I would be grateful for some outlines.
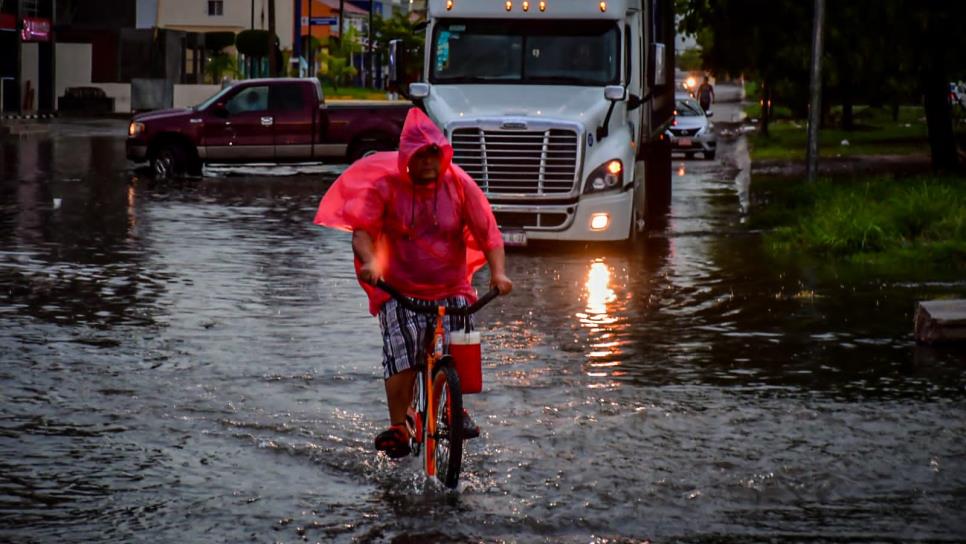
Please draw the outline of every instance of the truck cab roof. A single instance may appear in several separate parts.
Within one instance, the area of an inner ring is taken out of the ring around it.
[[[548,19],[622,19],[629,8],[639,8],[640,0],[606,0],[598,2],[589,0],[523,0],[496,1],[482,2],[478,0],[430,0],[429,13],[432,18],[486,18],[501,19],[514,18],[534,20],[543,18]]]

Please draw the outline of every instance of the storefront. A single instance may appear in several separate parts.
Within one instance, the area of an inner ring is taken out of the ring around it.
[[[54,0],[20,0],[16,2],[4,2],[4,11],[0,12],[0,51],[14,51],[14,55],[0,55],[0,108],[4,114],[27,114],[49,112],[55,109],[54,90],[54,46],[52,23]]]

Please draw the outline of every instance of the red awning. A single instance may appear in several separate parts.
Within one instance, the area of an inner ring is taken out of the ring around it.
[[[5,13],[0,13],[0,30],[11,30],[15,31],[17,27],[16,20],[15,16],[11,14]]]

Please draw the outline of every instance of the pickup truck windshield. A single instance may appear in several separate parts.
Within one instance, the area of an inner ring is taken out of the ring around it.
[[[550,21],[450,20],[437,23],[434,28],[431,81],[435,83],[519,83],[602,86],[619,83],[620,51],[620,29],[614,21]]]
[[[232,86],[228,86],[218,92],[214,95],[205,100],[193,108],[197,111],[200,111],[205,109],[219,100],[228,92],[232,89]]]

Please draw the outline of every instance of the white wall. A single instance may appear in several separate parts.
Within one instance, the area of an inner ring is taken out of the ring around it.
[[[216,93],[222,89],[221,85],[202,85],[176,84],[174,87],[173,105],[175,108],[195,106]]]
[[[251,28],[251,8],[254,1],[254,25],[256,29],[266,29],[268,24],[268,2],[264,0],[224,0],[222,16],[209,16],[207,12],[208,4],[206,0],[156,0],[159,4],[157,25],[162,28],[199,32],[214,31],[232,31],[236,32]],[[276,33],[279,37],[281,49],[291,49],[293,41],[294,3],[290,0],[276,0]],[[262,21],[263,9],[265,14],[264,25]]]
[[[92,45],[80,43],[56,43],[55,56],[55,100],[58,101],[68,87],[81,86],[90,86],[92,77]]]
[[[131,113],[131,83],[93,83],[91,86],[100,88],[105,91],[106,95],[114,98],[114,113]]]
[[[127,83],[92,83],[92,44],[74,43],[57,43],[55,53],[56,58],[55,91],[57,100],[64,95],[67,88],[80,86],[101,88],[110,97],[114,97],[114,113],[129,113],[131,109],[131,85]]]
[[[28,80],[30,80],[33,97],[33,107],[31,111],[35,111],[38,105],[39,63],[39,44],[27,42],[22,44],[21,65],[21,105],[26,95],[26,85]]]

